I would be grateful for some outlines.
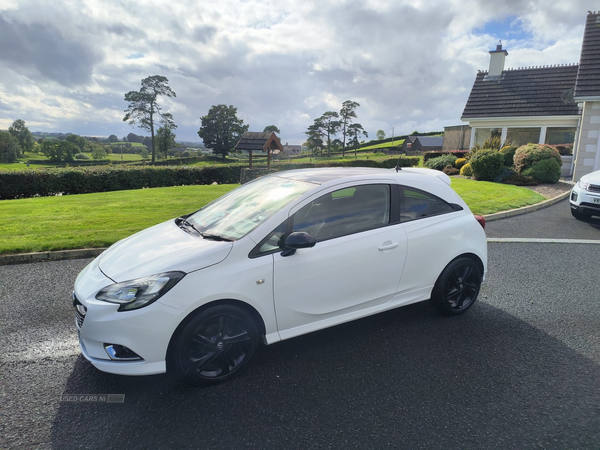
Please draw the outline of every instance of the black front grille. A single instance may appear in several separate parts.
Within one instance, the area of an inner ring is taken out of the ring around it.
[[[78,328],[81,328],[85,319],[85,315],[80,312],[78,306],[84,306],[79,301],[73,292],[73,305],[75,308],[75,317]]]
[[[596,192],[600,192],[600,185],[589,184],[588,191]]]

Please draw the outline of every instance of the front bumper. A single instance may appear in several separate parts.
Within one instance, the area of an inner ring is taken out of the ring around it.
[[[570,196],[570,206],[572,210],[583,214],[600,216],[600,192],[584,190],[579,185],[575,185],[572,190]]]
[[[75,325],[78,331],[80,349],[85,358],[101,371],[124,375],[146,375],[166,372],[166,356],[169,343],[175,330],[183,318],[183,311],[157,302],[146,307],[131,311],[117,311],[119,305],[96,300],[95,296],[97,291],[114,282],[102,274],[96,263],[92,263],[84,269],[76,280],[74,294],[74,304],[78,303],[83,306],[76,310]],[[116,360],[110,356],[106,348],[110,345],[125,346],[140,357],[135,360]]]

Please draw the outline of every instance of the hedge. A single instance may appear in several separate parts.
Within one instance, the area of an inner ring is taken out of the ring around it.
[[[159,187],[186,185],[204,185],[216,182],[221,184],[240,183],[240,171],[246,164],[230,164],[210,166],[112,166],[81,168],[40,169],[13,171],[0,171],[0,199],[10,199],[63,194],[78,194]],[[419,157],[410,158],[402,157],[380,161],[368,160],[355,160],[343,162],[292,164],[279,164],[274,167],[278,170],[284,170],[319,167],[367,167],[394,168],[398,162],[401,167],[418,166]]]
[[[0,171],[0,199],[8,199],[55,195],[59,193],[66,194],[78,194],[182,185],[197,185],[217,183],[222,184],[239,182],[241,165],[225,165],[221,166],[189,167],[185,166],[175,167],[157,167],[149,166],[123,167],[101,167],[27,170],[23,171]]]
[[[457,158],[465,158],[466,154],[468,154],[470,150],[452,150],[450,151],[428,151],[423,153],[423,159],[424,163],[431,159],[445,155],[449,155],[449,154],[453,155]]]

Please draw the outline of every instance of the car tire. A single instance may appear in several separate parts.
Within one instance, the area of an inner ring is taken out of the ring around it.
[[[571,209],[571,213],[574,218],[578,220],[586,220],[590,218],[592,216],[589,214],[583,213],[577,210],[573,209]]]
[[[482,280],[482,276],[481,271],[477,263],[468,257],[460,257],[449,263],[440,275],[437,280],[432,291],[430,302],[436,309],[444,314],[451,315],[457,315],[463,313],[472,307],[476,300],[479,292]]]
[[[250,360],[258,343],[258,333],[256,325],[251,316],[243,309],[232,305],[219,305],[201,311],[190,320],[174,338],[173,347],[170,353],[170,364],[175,370],[177,375],[189,384],[198,385],[206,385],[220,383],[239,375]]]

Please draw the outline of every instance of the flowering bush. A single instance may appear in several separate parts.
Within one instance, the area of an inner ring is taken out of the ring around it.
[[[562,164],[562,160],[558,150],[547,145],[541,144],[534,144],[530,143],[520,147],[516,151],[513,159],[515,171],[520,174],[525,170],[533,166],[536,162],[547,159],[553,159],[559,164],[559,169]]]
[[[455,162],[455,167],[460,170],[467,162],[466,158],[458,158]]]
[[[460,175],[463,176],[469,176],[467,177],[473,176],[473,173],[472,168],[470,163],[467,163],[463,165],[460,170]]]

